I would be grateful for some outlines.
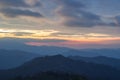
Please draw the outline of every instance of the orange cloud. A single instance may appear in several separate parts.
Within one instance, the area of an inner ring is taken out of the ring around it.
[[[54,42],[28,42],[24,44],[35,46],[44,46],[42,45],[47,46],[56,46],[65,47],[76,48],[80,49],[78,48],[105,48],[103,47],[107,48],[111,47],[115,46],[114,47],[118,46],[118,43],[120,46],[120,41],[119,43],[120,39],[112,40],[113,39],[109,40],[97,41],[91,41],[93,42],[89,41],[73,41],[67,40],[69,41],[65,40],[67,41],[56,42],[52,41]]]

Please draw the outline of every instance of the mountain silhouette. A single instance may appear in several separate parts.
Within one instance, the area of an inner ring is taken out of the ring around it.
[[[6,78],[12,78],[16,76],[23,76],[32,75],[42,72],[50,71],[59,72],[72,73],[81,75],[86,76],[90,79],[95,80],[119,80],[120,78],[119,73],[120,75],[120,71],[112,67],[104,65],[91,63],[82,61],[81,60],[77,61],[79,60],[73,60],[69,58],[65,57],[61,55],[57,55],[53,56],[48,56],[44,57],[36,58],[30,61],[25,63],[21,66],[14,69],[6,70],[4,70],[0,71],[0,78],[6,80]]]
[[[47,71],[49,72],[44,72],[30,76],[26,76],[26,77],[19,76],[15,78],[11,79],[12,80],[86,80],[88,79],[84,77],[79,75],[72,74],[59,72],[60,73],[56,72],[51,72]]]
[[[100,64],[102,64],[114,67],[118,69],[120,69],[120,59],[118,59],[110,57],[101,56],[93,57],[88,57],[74,56],[73,56],[68,57],[74,60],[82,60],[86,62],[90,62]]]

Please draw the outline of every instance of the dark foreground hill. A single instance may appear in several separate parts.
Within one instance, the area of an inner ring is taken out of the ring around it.
[[[58,72],[63,72],[68,73],[77,74],[85,76],[90,79],[93,80],[120,80],[120,71],[116,69],[109,66],[102,65],[98,64],[90,63],[82,61],[78,60],[80,61],[70,59],[60,55],[55,55],[57,56],[48,56],[40,58],[32,59],[34,60],[30,61],[19,67],[14,69],[0,71],[0,80],[10,80],[8,79],[13,78],[17,76],[26,76],[33,75],[37,74],[41,72],[51,71]]]
[[[78,75],[71,74],[65,73],[58,72],[60,73],[54,72],[41,72],[43,73],[35,74],[37,75],[23,77],[19,76],[13,79],[10,80],[87,80],[85,77]]]

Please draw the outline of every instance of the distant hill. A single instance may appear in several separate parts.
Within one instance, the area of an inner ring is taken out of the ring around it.
[[[7,78],[11,78],[17,76],[24,76],[37,74],[37,73],[49,71],[70,73],[77,74],[81,75],[86,76],[90,79],[95,80],[120,80],[120,71],[112,67],[104,65],[91,63],[86,62],[79,60],[80,61],[69,59],[71,58],[67,58],[61,55],[56,55],[54,56],[48,56],[34,59],[31,61],[27,62],[21,66],[14,69],[6,70],[4,70],[0,71],[0,79],[5,80]]]
[[[15,48],[10,47],[6,47],[8,48],[4,47],[1,49],[14,50],[18,50],[32,53],[37,53],[41,55],[53,55],[62,54],[72,49],[63,47],[49,46],[31,46],[27,45],[23,45],[19,47],[13,47]],[[20,49],[20,47],[21,47],[21,48]]]
[[[89,57],[104,56],[116,58],[120,59],[120,48],[114,49],[103,49],[105,48],[101,49],[75,49],[63,47],[51,46],[35,46],[23,45],[19,45],[21,46],[17,46],[13,48],[14,47],[9,46],[5,46],[1,47],[4,49],[11,50],[18,50],[32,53],[36,53],[42,55],[55,55],[60,54],[66,56],[78,56]]]
[[[37,53],[41,55],[54,55],[61,54],[65,56],[71,56],[69,55],[76,56],[91,57],[100,56],[104,56],[116,58],[120,59],[120,49],[119,48],[115,49],[103,49],[105,48],[101,49],[78,49],[80,50],[76,49],[68,48],[64,47],[50,46],[32,46],[26,45],[22,45],[18,47],[19,46],[17,46],[13,48],[10,46],[7,47],[7,49],[5,45],[3,48],[3,49],[14,50],[12,49],[17,50],[33,53]],[[21,47],[23,48],[20,48]]]
[[[102,55],[95,52],[87,51],[87,49],[85,50],[84,48],[83,50],[81,49],[82,50],[71,49],[69,50],[68,51],[63,53],[62,55],[67,56],[77,56],[90,57],[94,57]]]
[[[0,53],[0,69],[8,69],[17,67],[23,64],[23,63],[28,61],[32,59],[40,56],[40,55],[26,52],[17,50],[2,50],[1,48]]]
[[[77,56],[88,57],[92,57],[103,56],[110,57],[118,59],[120,59],[120,49],[82,49],[80,50],[68,48],[63,47],[47,46],[29,46],[25,45],[27,46],[22,47],[19,49],[15,48],[16,50],[11,50],[12,48],[11,49],[9,48],[8,50],[2,49],[0,51],[0,69],[8,69],[13,68],[19,66],[25,62],[37,57],[42,56],[51,55],[55,55],[60,54],[66,56]],[[114,64],[112,63],[109,64],[116,65],[119,67],[118,64],[119,66],[119,62],[115,61],[114,60]],[[110,62],[109,60],[108,62]]]
[[[103,56],[109,57],[116,58],[120,59],[120,48],[115,48],[117,49],[112,48],[114,49],[110,48],[111,49],[107,48],[109,49],[105,48],[107,49],[103,48],[104,49],[85,49],[85,51],[93,53],[99,54],[100,57],[100,55]]]
[[[115,58],[120,59],[120,49],[82,49],[78,50],[72,49],[67,52],[62,55],[73,56],[77,56],[88,57],[92,57],[103,56]]]
[[[87,80],[85,77],[78,75],[66,73],[64,73],[58,72],[60,73],[56,72],[43,72],[35,75],[23,77],[19,76],[13,79],[10,80]]]
[[[108,65],[114,67],[118,69],[120,69],[120,59],[117,59],[109,57],[102,56],[92,57],[88,57],[74,56],[73,56],[68,57],[74,60],[82,60],[86,62],[90,62],[100,64]]]

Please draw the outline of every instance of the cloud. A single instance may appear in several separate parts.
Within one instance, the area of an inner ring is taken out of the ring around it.
[[[65,7],[66,6],[67,7],[76,8],[80,8],[86,6],[83,4],[78,0],[53,0],[57,2],[58,2],[58,3],[63,5]]]
[[[6,9],[1,9],[0,12],[3,14],[8,17],[15,17],[22,16],[26,16],[39,17],[43,17],[40,13],[31,11],[30,10],[26,10],[16,9],[8,8],[4,8]]]
[[[16,36],[21,36],[28,35],[32,35],[34,33],[24,32],[14,32],[13,34]]]
[[[29,46],[32,45],[32,41],[34,43],[52,43],[53,42],[57,44],[58,43],[62,42],[66,42],[66,40],[61,40],[63,39],[59,40],[61,39],[43,39],[39,40],[35,39],[25,39],[11,38],[2,38],[1,40],[0,38],[0,42],[1,46],[0,44],[0,49],[9,49],[22,50],[28,49],[29,51]],[[34,46],[35,46],[35,45],[34,44]],[[36,46],[37,46],[37,45],[36,44]],[[14,47],[11,47],[12,46]]]
[[[6,17],[12,17],[25,16],[38,17],[42,17],[42,14],[39,12],[35,12],[29,9],[39,6],[40,8],[41,4],[40,1],[36,0],[0,0],[0,13],[1,13]]]
[[[80,11],[80,15],[75,15],[77,14],[78,14],[77,12],[74,16],[74,14],[72,13],[74,17],[70,16],[67,16],[66,18],[66,22],[65,20],[64,24],[71,27],[91,27],[102,24],[102,19],[101,21],[100,16],[93,14],[88,12]]]
[[[115,21],[111,22],[108,23],[103,20],[106,19],[102,17],[104,16],[98,15],[97,14],[87,11],[86,6],[86,4],[82,4],[80,0],[53,0],[57,2],[58,5],[59,3],[59,8],[57,8],[56,13],[56,14],[62,18],[61,24],[66,25],[64,26],[75,27],[87,27],[102,26],[117,26],[115,22],[113,22]]]
[[[26,45],[35,46],[53,46],[66,47],[79,49],[82,48],[119,48],[120,46],[120,45],[117,44],[120,44],[118,41],[119,41],[119,39],[117,40],[109,40],[96,42],[92,42],[80,41],[72,41],[68,40],[64,41],[65,40],[61,41],[57,40],[57,42],[54,42],[54,40],[52,41],[51,39],[50,41],[48,40],[44,42],[44,39],[41,43],[41,41],[35,42],[26,42]]]
[[[0,0],[0,6],[3,7],[28,7],[32,6],[28,4],[27,2],[31,3],[30,2],[30,1],[34,1],[34,5],[33,6],[35,6],[39,4],[40,6],[40,3],[36,0],[26,0],[28,1],[25,0]]]
[[[63,25],[61,26],[78,27],[86,27],[103,26],[120,26],[120,25],[117,24],[120,23],[120,20],[118,16],[117,15],[114,19],[117,21],[107,22],[105,20],[106,18],[101,15],[98,15],[93,12],[91,12],[87,11],[87,4],[81,2],[81,0],[44,0],[46,1],[42,0],[0,0],[0,14],[1,12],[4,16],[13,18],[14,17],[24,16],[28,16],[32,19],[26,18],[32,21],[34,16],[36,18],[33,20],[37,22],[38,20],[40,24],[40,20],[41,18],[45,20],[43,21],[52,25],[59,25],[59,21],[60,22],[60,26]],[[51,2],[50,4],[49,6],[49,2]],[[51,20],[50,18],[51,16]],[[42,24],[44,24],[43,22]],[[44,17],[45,16],[47,17]],[[54,19],[56,20],[53,20]]]
[[[0,0],[0,6],[5,7],[19,7],[23,6],[24,7],[29,6],[22,0]]]
[[[34,40],[35,41],[35,43],[53,43],[54,42],[55,43],[65,42],[69,40],[64,40],[64,39],[41,39],[41,40]],[[27,43],[32,43],[32,42],[27,42]],[[33,43],[34,43],[34,42]]]
[[[0,38],[0,42],[1,46],[0,49],[10,49],[23,50],[28,49],[29,51],[29,47],[32,46],[36,48],[38,48],[34,46],[54,46],[67,47],[80,49],[81,48],[119,48],[120,46],[120,39],[113,39],[100,41],[96,42],[80,41],[75,41],[60,39],[40,39],[42,40],[34,39],[26,39],[10,38],[2,38],[1,40]],[[11,45],[13,46],[15,47],[11,47]]]
[[[114,19],[116,24],[114,25],[120,26],[120,15],[117,16],[116,15]]]
[[[60,4],[61,8],[60,7],[57,11],[57,14],[65,19],[63,23],[65,25],[70,26],[74,27],[72,26],[77,27],[89,27],[94,26],[101,23],[102,22],[100,18],[101,17],[97,15],[86,11],[83,9],[85,9],[85,5],[80,2],[81,1],[75,0],[62,0],[57,2],[61,3]]]
[[[11,38],[26,39],[35,39],[39,40],[44,39],[57,39],[62,40],[60,39],[65,40],[69,40],[84,41],[99,41],[106,40],[114,38],[115,39],[119,39],[120,37],[116,35],[112,35],[103,33],[75,33],[63,32],[55,30],[26,30],[20,29],[22,30],[16,29],[0,29],[0,38],[7,38],[7,37]]]
[[[39,39],[39,40],[41,39],[45,39],[46,37],[46,39],[54,37],[52,36],[51,35],[58,32],[60,31],[52,30],[26,30],[12,29],[0,29],[0,38],[7,38],[7,37],[11,38],[15,38],[28,39],[26,38],[33,39]]]

